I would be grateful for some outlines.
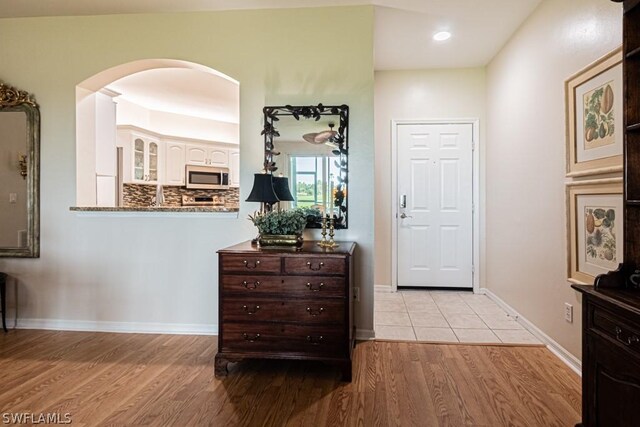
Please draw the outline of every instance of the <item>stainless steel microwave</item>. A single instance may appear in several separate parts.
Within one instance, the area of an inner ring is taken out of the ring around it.
[[[223,168],[204,166],[186,165],[186,188],[193,189],[229,189],[229,168]]]

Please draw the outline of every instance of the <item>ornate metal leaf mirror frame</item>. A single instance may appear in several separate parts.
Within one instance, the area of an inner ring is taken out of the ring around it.
[[[17,214],[16,226],[8,231],[9,235],[15,235],[0,245],[0,257],[24,257],[35,258],[39,257],[40,247],[40,196],[39,192],[40,174],[40,115],[39,108],[32,95],[25,91],[19,90],[0,81],[0,114],[13,113],[13,117],[5,116],[9,119],[0,121],[7,128],[0,128],[0,159],[0,174],[4,174],[3,187],[7,181],[10,188],[5,189],[9,195],[9,203],[21,208],[22,204],[26,205],[26,219]],[[16,113],[23,113],[25,117],[21,117]],[[10,220],[6,220],[2,223],[7,224]],[[9,208],[5,214],[10,215]],[[6,243],[10,240],[16,244]],[[24,185],[19,184],[24,180]]]
[[[349,109],[348,105],[330,106],[319,105],[295,106],[288,105],[282,106],[267,106],[263,108],[264,122],[264,128],[261,133],[264,137],[264,171],[273,174],[277,171],[276,157],[281,154],[275,146],[276,138],[281,136],[275,124],[285,117],[291,117],[297,121],[306,120],[318,121],[325,116],[335,116],[339,126],[334,133],[332,123],[330,125],[332,134],[331,143],[334,148],[330,151],[334,157],[330,157],[338,172],[331,202],[331,210],[333,214],[335,229],[344,229],[348,228],[348,199],[347,195],[348,177],[348,135]],[[315,213],[311,210],[307,218],[307,228],[322,228],[322,223],[320,211]]]

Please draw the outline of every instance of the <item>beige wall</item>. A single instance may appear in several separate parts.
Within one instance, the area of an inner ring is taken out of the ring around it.
[[[542,3],[489,65],[487,69],[486,221],[486,286],[576,357],[581,355],[580,339],[581,311],[579,298],[566,281],[567,267],[565,193],[565,120],[563,90],[563,80],[621,44],[621,5],[601,0],[547,0]],[[565,301],[574,305],[574,323],[568,323],[563,319]]]
[[[0,259],[0,268],[19,281],[20,316],[24,324],[39,327],[152,330],[199,332],[215,332],[218,318],[218,274],[216,250],[255,236],[256,230],[246,217],[258,207],[255,203],[241,202],[239,218],[218,218],[210,216],[155,214],[151,216],[81,215],[68,211],[75,203],[75,88],[79,83],[101,71],[128,62],[150,58],[169,58],[195,62],[215,69],[240,81],[240,125],[241,201],[248,197],[254,173],[261,171],[263,159],[262,108],[268,104],[346,104],[350,106],[350,229],[336,232],[337,239],[358,241],[355,278],[361,289],[361,302],[357,307],[357,327],[372,330],[373,286],[373,202],[369,190],[373,177],[373,7],[342,7],[196,13],[180,13],[46,18],[2,19],[0,26],[0,57],[12,59],[2,63],[2,80],[34,94],[42,109],[41,259],[28,260]],[[322,23],[321,34],[316,37],[310,30]]]
[[[485,73],[483,68],[466,69],[415,70],[409,71],[376,71],[375,76],[375,181],[376,213],[375,220],[376,241],[375,258],[375,285],[390,286],[392,282],[391,273],[391,237],[394,207],[391,198],[391,120],[422,119],[480,119],[480,149],[482,154],[484,137],[485,107],[486,98],[485,89]]]

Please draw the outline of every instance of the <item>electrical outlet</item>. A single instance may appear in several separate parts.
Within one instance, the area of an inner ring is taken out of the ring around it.
[[[9,203],[14,204],[17,202],[17,193],[9,193]]]
[[[565,303],[565,307],[564,316],[566,321],[570,323],[574,322],[573,321],[573,307],[571,304],[567,303]]]
[[[355,301],[360,302],[360,296],[359,287],[354,287],[353,290],[353,296],[355,300]]]

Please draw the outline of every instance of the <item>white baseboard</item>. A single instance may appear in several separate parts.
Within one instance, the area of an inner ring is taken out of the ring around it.
[[[545,344],[548,349],[553,353],[564,363],[581,377],[582,371],[582,366],[581,361],[527,319],[520,314],[502,299],[486,288],[481,288],[478,293],[487,295],[492,300],[502,308],[527,330],[531,333],[538,339]]]
[[[74,331],[99,332],[132,333],[173,334],[196,335],[218,335],[218,324],[196,324],[131,322],[93,321],[73,321],[57,319],[24,319],[20,318],[17,323],[17,329],[32,329]]]
[[[212,324],[174,324],[162,323],[128,322],[88,321],[74,321],[54,319],[18,319],[18,323],[16,329],[30,329],[49,330],[72,331],[95,332],[132,333],[163,334],[204,335],[218,335],[218,325]],[[375,339],[375,330],[362,329],[356,329],[356,339],[362,341]]]
[[[375,339],[375,331],[373,330],[361,329],[356,329],[356,340],[364,341],[371,340]]]
[[[391,285],[374,285],[374,291],[377,292],[386,292],[391,293],[393,290]]]

